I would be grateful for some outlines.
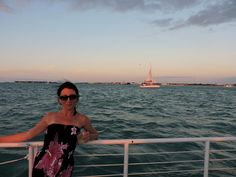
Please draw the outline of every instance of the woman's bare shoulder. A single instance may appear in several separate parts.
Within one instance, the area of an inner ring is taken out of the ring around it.
[[[49,125],[55,122],[55,118],[58,116],[58,112],[50,112],[46,113],[43,117],[44,121],[46,121],[48,125]]]
[[[79,113],[77,114],[77,118],[78,124],[81,124],[79,125],[84,126],[89,120],[89,119],[86,115]]]

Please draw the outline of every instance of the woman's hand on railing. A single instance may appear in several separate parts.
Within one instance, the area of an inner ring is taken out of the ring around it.
[[[90,139],[90,132],[86,131],[81,132],[78,136],[78,144],[82,144],[87,143]]]

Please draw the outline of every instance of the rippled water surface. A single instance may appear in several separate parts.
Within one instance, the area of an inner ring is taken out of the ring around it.
[[[236,136],[236,88],[196,86],[176,87],[164,86],[158,89],[142,89],[135,85],[88,84],[77,84],[81,94],[80,102],[77,109],[91,118],[93,124],[100,133],[100,139],[148,138],[191,137]],[[58,84],[30,83],[0,83],[0,135],[13,133],[23,131],[28,129],[35,125],[46,112],[51,111],[56,111],[60,109],[57,100],[56,93]],[[13,167],[10,165],[0,166],[0,170],[11,176],[25,176],[22,174],[27,174],[27,163],[20,162]],[[23,151],[2,150],[0,155],[0,161],[13,157],[17,157],[22,155]],[[219,173],[214,176],[218,177],[231,176],[236,176],[236,170],[232,173],[223,175]],[[34,139],[37,140],[43,140],[42,135]],[[146,157],[142,157],[138,160],[141,161]],[[148,146],[152,150],[156,147]],[[169,148],[178,148],[171,145]],[[20,171],[17,174],[11,171]],[[144,150],[145,146],[139,149]],[[131,172],[133,167],[130,167]],[[184,176],[183,174],[178,176]]]

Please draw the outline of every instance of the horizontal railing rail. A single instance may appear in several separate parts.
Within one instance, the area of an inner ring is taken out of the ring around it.
[[[95,157],[104,156],[120,156],[124,159],[122,163],[98,164],[82,164],[75,166],[80,168],[101,167],[108,167],[121,166],[124,172],[115,174],[95,175],[96,177],[115,176],[121,176],[125,177],[130,176],[142,176],[150,174],[177,173],[199,172],[203,173],[203,177],[208,177],[209,171],[232,170],[236,170],[236,166],[227,168],[223,167],[209,168],[209,163],[215,162],[226,161],[232,161],[236,162],[236,157],[222,157],[210,158],[210,154],[223,153],[221,152],[227,153],[236,152],[236,149],[224,149],[216,150],[210,148],[211,143],[225,142],[229,142],[231,141],[236,142],[236,137],[202,137],[198,138],[168,138],[146,139],[120,139],[106,140],[102,140],[90,141],[83,146],[96,145],[123,145],[123,153],[113,154],[114,153],[98,154],[77,155],[82,157],[87,156]],[[130,145],[151,144],[177,143],[199,143],[197,142],[203,143],[203,150],[189,150],[162,152],[158,152],[158,155],[183,154],[203,153],[203,159],[174,160],[170,161],[166,161],[136,162],[129,162],[129,156],[149,155],[154,156],[157,152],[149,152],[133,153],[129,152]],[[144,165],[163,165],[193,163],[199,163],[203,163],[203,167],[201,168],[181,170],[160,171],[144,172],[135,172],[129,173],[128,168],[134,166],[138,167]],[[29,177],[31,177],[33,162],[34,157],[35,157],[39,147],[43,146],[43,142],[39,141],[35,142],[9,143],[0,143],[0,148],[28,148],[28,155],[20,159],[28,157],[28,171]],[[4,162],[1,163],[4,164]]]

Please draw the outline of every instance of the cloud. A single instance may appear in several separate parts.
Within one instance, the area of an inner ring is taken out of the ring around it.
[[[142,11],[151,11],[168,10],[166,9],[172,10],[176,10],[176,9],[180,10],[184,8],[190,7],[199,2],[201,0],[68,0],[70,1],[64,0],[57,1],[53,0],[44,0],[43,3],[56,5],[62,2],[74,10],[79,10],[102,9],[108,9],[119,12],[126,12],[135,10]],[[17,1],[12,1],[11,6],[16,6],[19,4],[33,3],[36,0],[19,0]],[[0,0],[0,4],[3,6],[10,8],[11,7],[8,5],[10,1],[4,0]]]
[[[7,2],[6,4],[4,0],[0,0],[0,12],[11,13],[13,12],[13,10],[9,5],[8,7]]]
[[[149,16],[151,14],[154,19],[150,22],[156,26],[165,28],[170,29],[176,29],[191,26],[207,27],[208,26],[215,25],[232,22],[236,21],[236,0],[68,0],[70,1],[64,0],[57,1],[53,0],[46,0],[40,2],[43,3],[53,5],[63,4],[65,9],[68,8],[75,11],[84,11],[96,9],[114,11],[120,13],[128,12],[133,11],[138,11],[142,13],[148,12]],[[15,9],[19,8],[19,2],[25,6],[27,4],[32,3],[36,0],[22,0],[14,1],[0,0],[0,12],[4,12],[7,13],[11,12]]]
[[[204,27],[226,23],[236,21],[236,1],[234,0],[224,0],[226,1],[222,1],[222,3],[212,5],[205,9],[200,11],[196,14],[192,16],[191,16],[185,21],[181,24],[175,26],[175,28],[178,28],[188,26],[199,26]]]
[[[73,0],[71,6],[72,8],[76,10],[88,10],[98,8],[108,9],[120,12],[122,12],[134,10],[145,10],[146,6],[144,2],[144,0],[106,0]]]
[[[199,3],[200,0],[72,0],[70,2],[73,7],[73,9],[82,10],[87,10],[96,8],[100,8],[113,10],[119,12],[124,12],[136,10],[143,11],[151,11],[168,10],[166,9],[172,10],[176,10],[176,9],[180,10],[189,7],[193,6],[195,4]]]
[[[173,16],[170,18],[166,18],[154,20],[151,23],[161,27],[167,27],[170,29],[176,29],[191,26],[207,27],[209,26],[232,22],[236,21],[236,1],[234,0],[227,0],[221,1],[213,0],[208,2],[200,1],[203,3],[198,5],[199,10],[195,9],[195,13],[188,16],[186,15],[185,20],[184,18],[180,19]],[[176,7],[176,13],[182,13],[179,11],[181,10]],[[190,11],[192,8],[194,11],[194,6],[188,6]]]

